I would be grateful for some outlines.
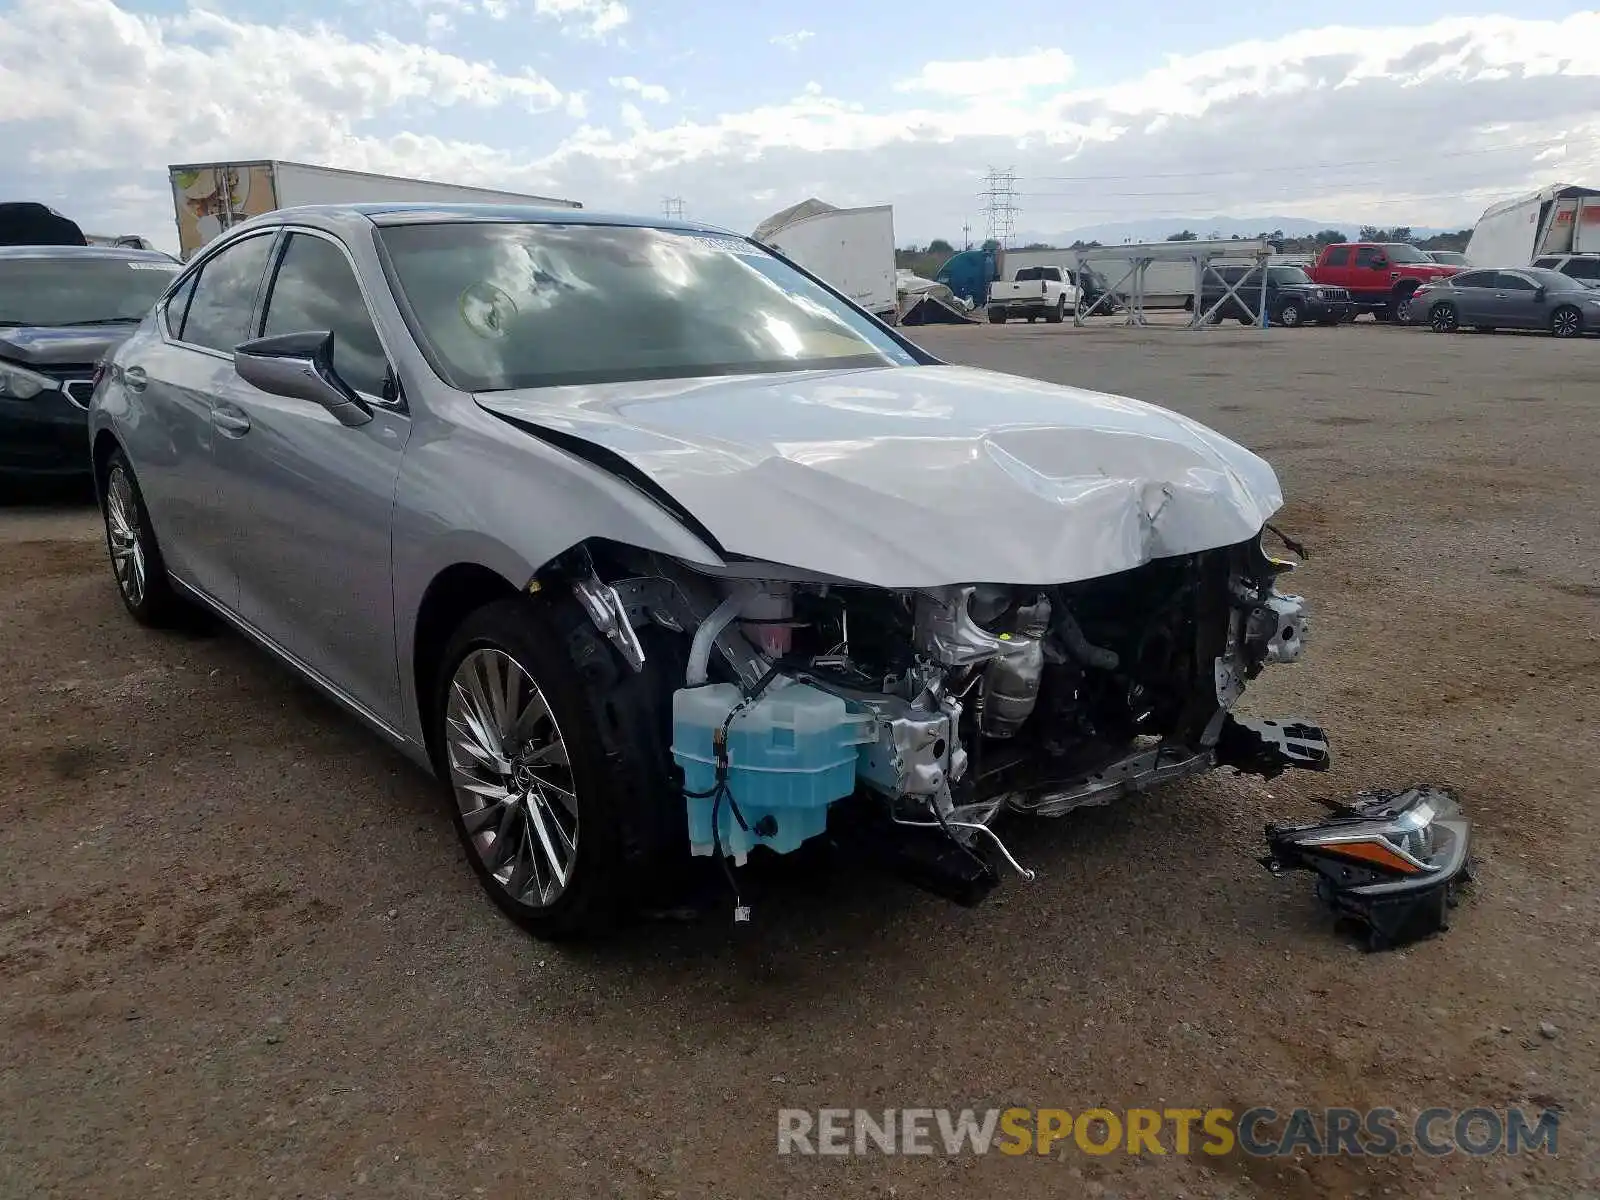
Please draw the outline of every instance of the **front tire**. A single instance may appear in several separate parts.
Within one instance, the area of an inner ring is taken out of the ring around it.
[[[107,464],[101,498],[107,547],[119,593],[126,610],[142,625],[161,629],[178,623],[186,608],[172,586],[148,512],[129,461],[121,449],[113,452]]]
[[[1551,318],[1551,331],[1556,338],[1575,338],[1581,334],[1583,326],[1582,315],[1576,307],[1564,304],[1553,312]]]
[[[575,606],[544,605],[519,597],[490,604],[467,617],[447,646],[432,711],[441,772],[452,799],[452,818],[469,862],[494,904],[537,937],[553,940],[599,933],[656,884],[673,846],[688,847],[683,804],[670,785],[670,683],[675,657],[654,647],[641,674],[622,664]]]
[[[1291,300],[1285,302],[1280,308],[1278,315],[1278,322],[1285,327],[1292,328],[1298,327],[1302,323],[1303,311],[1298,302]]]
[[[1459,326],[1458,314],[1454,304],[1449,302],[1443,302],[1433,306],[1429,313],[1429,325],[1436,333],[1451,333],[1456,332]]]

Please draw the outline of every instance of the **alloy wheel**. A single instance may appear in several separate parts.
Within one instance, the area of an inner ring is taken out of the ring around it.
[[[446,703],[446,739],[450,780],[466,833],[487,874],[517,903],[537,908],[552,905],[567,889],[573,876],[579,832],[579,810],[566,743],[542,691],[523,666],[502,650],[487,647],[470,650],[454,672]]]
[[[1578,313],[1570,308],[1561,308],[1552,316],[1552,330],[1557,337],[1571,337],[1576,336],[1580,329],[1581,319]]]
[[[1435,332],[1447,333],[1455,331],[1459,322],[1453,305],[1447,303],[1436,306],[1430,313],[1430,325]]]
[[[1408,293],[1396,299],[1393,308],[1393,321],[1398,324],[1407,325],[1412,324],[1411,302],[1412,296]]]
[[[114,572],[120,589],[127,604],[136,609],[143,602],[147,587],[147,564],[139,517],[139,508],[129,476],[123,466],[113,466],[107,480],[105,518]]]

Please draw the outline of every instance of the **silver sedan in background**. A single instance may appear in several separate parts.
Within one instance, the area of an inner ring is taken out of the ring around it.
[[[1453,332],[1461,328],[1484,330],[1512,329],[1548,331],[1558,338],[1576,337],[1600,329],[1600,292],[1565,274],[1551,269],[1532,268],[1471,270],[1424,285],[1412,297],[1412,312],[1422,312],[1426,323],[1436,332]]]

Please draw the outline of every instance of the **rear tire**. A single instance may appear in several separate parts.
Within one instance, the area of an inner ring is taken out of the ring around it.
[[[1397,289],[1392,293],[1389,310],[1392,322],[1401,325],[1409,325],[1414,323],[1413,316],[1411,312],[1411,301],[1415,288],[1408,289]]]
[[[1005,310],[991,307],[987,311],[987,318],[989,323],[996,324],[1005,324],[1007,319],[1007,314]]]
[[[118,448],[109,457],[100,496],[108,551],[120,597],[128,612],[141,624],[154,628],[168,628],[180,623],[190,610],[173,588],[153,527],[133,470],[124,452]]]
[[[676,639],[651,635],[644,672],[634,673],[573,604],[540,604],[518,596],[488,605],[467,616],[445,648],[431,712],[432,733],[457,835],[480,883],[500,910],[539,938],[554,940],[597,934],[660,886],[665,869],[688,850],[685,807],[673,781],[670,741],[671,680],[683,670]],[[506,743],[520,712],[530,721],[525,752]],[[500,693],[509,703],[494,703],[495,680],[503,680]]]
[[[1459,327],[1459,321],[1457,309],[1452,302],[1446,301],[1434,305],[1429,311],[1428,322],[1433,331],[1439,333],[1452,333],[1457,331]]]
[[[1049,323],[1062,323],[1064,319],[1066,308],[1065,298],[1061,297],[1051,311],[1046,314],[1044,319]]]

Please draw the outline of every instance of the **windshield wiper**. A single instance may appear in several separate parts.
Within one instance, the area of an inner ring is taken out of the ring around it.
[[[114,324],[124,324],[131,323],[136,324],[142,321],[143,317],[134,317],[123,316],[80,320],[61,323],[70,326],[96,326]]]

